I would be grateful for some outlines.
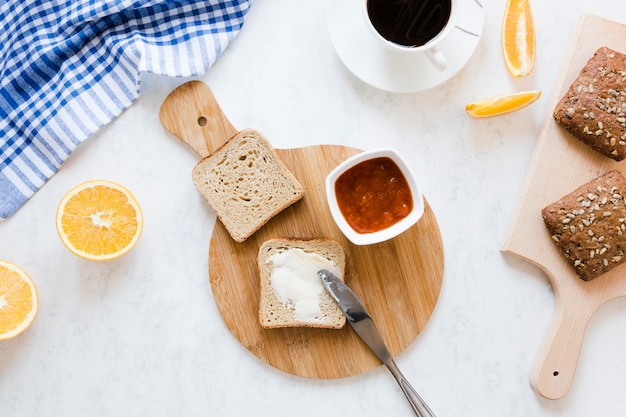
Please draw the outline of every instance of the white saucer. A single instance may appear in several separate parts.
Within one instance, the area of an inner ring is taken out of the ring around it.
[[[460,0],[461,7],[455,28],[438,47],[446,57],[448,64],[446,71],[436,70],[425,55],[409,55],[396,52],[387,48],[370,32],[363,17],[361,0],[328,0],[327,16],[330,38],[339,57],[346,67],[356,76],[372,86],[385,91],[397,93],[406,93],[423,91],[439,85],[447,81],[459,72],[472,56],[479,41],[483,29],[484,17],[484,9],[479,0]]]

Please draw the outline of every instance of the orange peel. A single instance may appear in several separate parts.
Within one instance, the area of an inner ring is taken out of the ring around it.
[[[536,50],[535,27],[529,0],[507,0],[504,16],[502,31],[502,51],[505,65],[510,74],[516,78],[529,76],[534,68]]]
[[[38,297],[36,288],[30,277],[18,266],[8,261],[0,260],[0,340],[5,340],[16,336],[21,333],[29,327],[33,321],[38,311]]]
[[[466,111],[468,115],[474,118],[483,118],[496,116],[512,112],[524,108],[538,100],[541,95],[541,91],[536,90],[532,91],[525,91],[504,95],[491,97],[470,103],[466,105]]]
[[[141,209],[137,201],[131,192],[120,184],[105,180],[91,180],[78,185],[70,190],[62,199],[57,209],[56,222],[57,231],[62,242],[71,252],[80,257],[94,261],[104,261],[114,259],[126,253],[135,246],[143,230],[143,217]]]

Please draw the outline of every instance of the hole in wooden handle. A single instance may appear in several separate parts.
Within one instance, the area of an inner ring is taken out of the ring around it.
[[[202,116],[197,119],[197,121],[198,125],[203,127],[204,126],[207,124],[207,119],[204,117]]]

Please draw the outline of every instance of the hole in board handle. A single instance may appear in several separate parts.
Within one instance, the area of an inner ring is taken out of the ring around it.
[[[207,119],[204,117],[202,116],[197,119],[197,121],[198,125],[202,127],[206,125],[207,123]]]
[[[553,374],[554,377],[558,377],[559,373],[558,371],[554,371]]]

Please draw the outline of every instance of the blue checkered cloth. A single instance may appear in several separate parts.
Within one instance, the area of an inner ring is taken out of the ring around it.
[[[176,1],[156,0],[0,0],[0,220],[6,219],[20,208],[60,167],[70,154],[81,142],[115,118],[135,101],[139,95],[141,71],[171,76],[191,76],[205,73],[241,29],[252,0],[180,0]]]

